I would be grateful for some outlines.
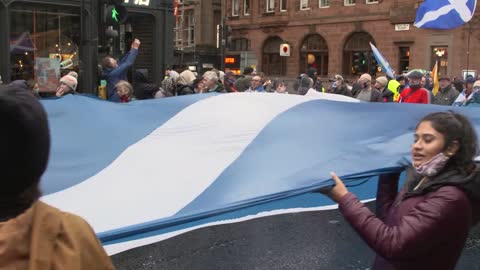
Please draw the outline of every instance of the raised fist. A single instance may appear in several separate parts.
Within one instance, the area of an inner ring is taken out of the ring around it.
[[[138,49],[141,43],[140,42],[138,39],[134,39],[134,41],[132,43],[131,47],[137,49]]]

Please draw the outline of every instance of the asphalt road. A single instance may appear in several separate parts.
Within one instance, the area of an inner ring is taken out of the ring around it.
[[[329,211],[307,212],[274,216],[251,220],[239,223],[214,226],[196,230],[153,244],[131,250],[112,256],[113,261],[117,269],[167,269],[171,270],[182,269],[206,269],[210,270],[223,269],[326,269],[370,269],[374,254],[345,221],[336,209]],[[480,226],[476,226],[472,232],[457,268],[463,270],[480,270]],[[370,203],[368,207],[373,207],[375,203]]]

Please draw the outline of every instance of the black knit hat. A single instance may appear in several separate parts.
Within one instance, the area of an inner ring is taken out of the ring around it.
[[[47,116],[45,111],[37,99],[25,88],[13,85],[0,87],[0,122],[2,126],[2,130],[0,133],[0,177],[1,181],[0,196],[14,198],[31,186],[38,185],[39,181],[47,166],[49,156],[50,142],[50,137]]]

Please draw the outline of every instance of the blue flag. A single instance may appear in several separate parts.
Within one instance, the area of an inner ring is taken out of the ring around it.
[[[316,96],[308,96],[256,93],[192,95],[119,104],[76,95],[69,95],[57,100],[42,100],[48,114],[52,139],[51,157],[48,168],[42,179],[42,200],[54,206],[81,216],[89,222],[110,254],[157,241],[161,235],[221,221],[228,218],[240,218],[267,210],[297,208],[297,203],[309,202],[310,197],[297,201],[289,200],[333,183],[328,172],[335,171],[345,182],[399,169],[410,156],[410,148],[416,123],[427,113],[446,110],[452,107],[411,104],[382,104],[357,102],[340,102],[323,99],[349,99],[343,96],[321,93]],[[352,190],[361,200],[375,198],[376,187],[367,183]],[[480,114],[473,108],[453,108],[469,115],[476,128],[480,131]],[[320,195],[316,206],[329,206],[335,203]],[[267,203],[272,203],[270,208],[263,207]]]
[[[477,0],[426,0],[417,10],[414,26],[418,28],[443,29],[452,29],[460,26],[471,20],[475,11]]]

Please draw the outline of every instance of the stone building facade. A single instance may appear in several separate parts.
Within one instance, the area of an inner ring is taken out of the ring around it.
[[[373,43],[390,63],[393,69],[398,73],[409,69],[418,68],[431,70],[435,62],[439,63],[439,73],[450,77],[461,76],[464,70],[480,70],[480,22],[478,17],[479,7],[471,22],[453,30],[434,30],[418,29],[413,26],[417,8],[424,1],[412,0],[226,0],[225,10],[228,25],[232,27],[232,40],[227,55],[238,55],[246,51],[253,53],[256,57],[256,69],[272,76],[296,77],[310,67],[315,67],[321,76],[331,76],[335,74],[341,74],[352,79],[359,74],[367,72],[373,75],[379,74],[377,64],[372,55],[369,42]],[[290,44],[290,56],[279,56],[280,44]]]
[[[188,65],[195,68],[197,72],[202,73],[206,70],[213,68],[219,68],[220,64],[220,50],[217,44],[217,25],[220,25],[222,20],[222,11],[221,0],[175,0],[178,10],[175,20],[176,20],[174,31],[174,66]]]

